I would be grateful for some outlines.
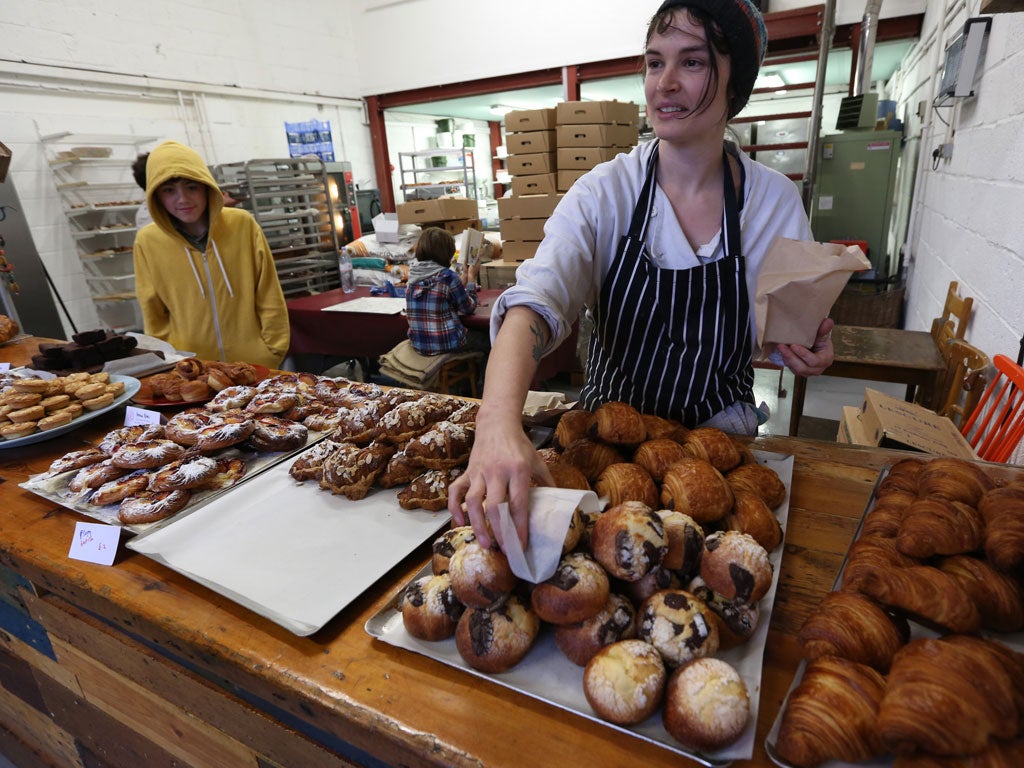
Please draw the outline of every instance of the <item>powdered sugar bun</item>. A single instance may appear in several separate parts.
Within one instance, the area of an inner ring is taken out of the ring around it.
[[[215,415],[210,424],[200,429],[196,434],[195,448],[204,452],[210,452],[222,449],[243,442],[252,435],[256,428],[255,423],[252,419],[234,415],[230,411]]]
[[[170,418],[165,426],[165,433],[166,437],[182,445],[189,446],[195,445],[199,430],[208,425],[212,422],[212,414],[202,409],[194,408],[176,414]]]
[[[456,550],[468,542],[475,540],[475,534],[471,526],[458,526],[451,528],[436,538],[432,544],[432,571],[436,574],[448,572],[450,561]]]
[[[184,454],[185,448],[171,440],[161,439],[155,440],[141,441],[124,445],[117,449],[112,455],[110,461],[115,466],[129,469],[154,468],[178,459]]]
[[[720,531],[712,534],[705,539],[700,571],[700,575],[710,588],[725,599],[753,603],[759,601],[767,592],[771,585],[773,574],[767,551],[750,535],[736,531]]]
[[[107,482],[97,488],[89,498],[89,503],[98,506],[103,506],[120,502],[129,497],[145,492],[149,483],[149,478],[143,469]]]
[[[721,659],[702,658],[681,667],[672,674],[666,691],[662,716],[664,726],[671,736],[684,745],[705,752],[718,750],[732,743],[745,731],[750,715],[749,695],[744,681],[733,667]]]
[[[448,638],[454,635],[458,621],[465,608],[455,597],[451,587],[451,580],[448,572],[437,575],[426,575],[412,582],[405,588],[400,603],[404,627],[412,636],[429,641],[436,641]]]
[[[624,596],[612,593],[604,607],[595,615],[584,621],[572,624],[559,625],[554,628],[554,636],[557,646],[568,659],[579,666],[585,666],[601,648],[624,639],[632,639],[635,635],[635,609],[630,601]]]
[[[638,638],[647,641],[657,649],[669,667],[675,668],[693,659],[712,655],[720,649],[717,624],[710,615],[710,609],[698,598],[683,589],[659,591],[645,601],[638,612]]]
[[[114,465],[109,459],[80,468],[71,480],[68,487],[74,494],[90,489],[97,488],[105,483],[127,474],[129,470]]]
[[[497,547],[484,548],[475,538],[456,550],[450,560],[449,569],[452,576],[452,586],[457,598],[468,606],[485,607],[491,605],[511,591],[515,586],[518,580],[511,570],[507,558]]]
[[[118,517],[121,522],[127,524],[138,524],[154,522],[167,518],[184,508],[190,499],[191,492],[187,490],[174,490],[162,492],[147,492],[124,500],[119,507]]]
[[[115,429],[107,433],[97,446],[99,450],[108,454],[113,454],[121,445],[164,438],[164,429],[162,425],[133,425]]]
[[[530,649],[540,630],[540,619],[513,593],[505,599],[488,608],[468,607],[460,619],[456,629],[456,647],[463,660],[474,669],[488,673],[496,673],[506,671],[520,662]]]
[[[231,409],[242,408],[250,402],[257,392],[255,387],[243,385],[235,385],[221,389],[204,407],[211,412],[219,412]]]
[[[640,723],[654,712],[661,701],[666,679],[666,670],[661,656],[653,646],[640,640],[623,640],[607,646],[597,652],[587,664],[584,673],[584,693],[588,702],[598,716],[607,721],[623,725]]]
[[[606,572],[595,560],[585,553],[570,553],[562,558],[551,578],[536,585],[531,594],[531,605],[541,619],[553,624],[569,624],[586,620],[599,612],[607,603],[610,592],[609,580]]]
[[[208,481],[217,473],[217,462],[209,457],[192,455],[184,457],[173,462],[154,474],[149,480],[148,489],[152,491],[165,491],[189,489],[204,485]]]
[[[305,425],[286,419],[269,414],[264,414],[253,419],[254,427],[252,434],[248,437],[246,445],[257,451],[284,451],[293,450],[306,444],[308,436],[308,430]]]

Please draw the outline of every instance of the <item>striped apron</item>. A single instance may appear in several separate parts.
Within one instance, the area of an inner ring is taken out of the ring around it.
[[[586,380],[580,396],[588,410],[608,401],[627,401],[642,412],[679,420],[689,427],[699,424],[738,400],[753,404],[749,303],[740,238],[739,213],[743,201],[738,199],[725,151],[722,259],[683,270],[660,269],[647,257],[645,245],[648,224],[655,197],[658,149],[655,145],[627,235],[622,238],[594,310],[595,327],[590,341]]]

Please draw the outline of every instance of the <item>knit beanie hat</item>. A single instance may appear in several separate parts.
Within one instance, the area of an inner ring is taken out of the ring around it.
[[[730,100],[728,115],[730,119],[740,112],[746,104],[753,89],[759,69],[765,57],[767,46],[767,32],[762,14],[750,0],[665,0],[656,12],[655,18],[666,11],[691,7],[703,11],[717,23],[728,43],[731,63],[731,81],[734,93]]]

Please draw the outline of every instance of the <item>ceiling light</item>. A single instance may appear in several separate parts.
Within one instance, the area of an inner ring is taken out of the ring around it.
[[[776,72],[766,72],[760,74],[757,78],[755,85],[756,88],[778,88],[786,85],[787,84],[783,78]]]

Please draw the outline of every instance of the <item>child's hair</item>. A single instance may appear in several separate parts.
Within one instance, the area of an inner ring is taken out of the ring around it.
[[[422,232],[416,244],[414,254],[416,259],[420,261],[431,261],[441,266],[446,267],[450,266],[452,258],[455,252],[455,240],[449,232],[437,227],[426,227]]]
[[[139,187],[145,191],[146,185],[147,180],[146,173],[149,152],[143,154],[139,154],[131,167],[134,179]]]

